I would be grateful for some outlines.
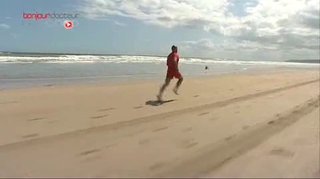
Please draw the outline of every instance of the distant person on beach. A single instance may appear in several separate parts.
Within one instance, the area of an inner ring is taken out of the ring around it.
[[[205,70],[204,74],[206,75],[208,70],[209,70],[209,67],[207,66],[205,66]]]
[[[178,90],[183,80],[183,77],[179,71],[178,64],[179,60],[178,49],[178,47],[174,45],[171,48],[172,52],[167,56],[167,72],[166,76],[165,83],[161,86],[159,94],[157,96],[158,100],[161,101],[162,101],[162,99],[163,93],[170,83],[170,82],[173,78],[177,78],[178,80],[174,89],[173,90],[174,93],[178,95]]]

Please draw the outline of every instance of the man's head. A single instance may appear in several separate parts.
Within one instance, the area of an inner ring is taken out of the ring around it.
[[[173,52],[177,53],[178,51],[178,47],[174,45],[171,47],[172,52]]]

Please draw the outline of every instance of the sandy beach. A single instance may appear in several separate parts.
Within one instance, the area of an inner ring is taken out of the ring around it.
[[[163,104],[156,103],[155,98],[162,81],[153,80],[118,83],[38,87],[37,88],[0,90],[0,172],[0,177],[313,177],[320,176],[319,155],[320,146],[319,139],[319,71],[291,71],[257,74],[220,75],[212,77],[185,79],[180,91],[180,95],[175,95],[172,91],[174,81],[165,93]]]

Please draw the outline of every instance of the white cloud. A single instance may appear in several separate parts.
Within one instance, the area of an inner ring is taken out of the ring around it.
[[[123,0],[112,1],[108,0],[85,0],[81,8],[86,17],[94,19],[101,18],[107,18],[110,16],[118,16],[134,18],[149,24],[160,26],[164,28],[173,28],[179,26],[190,28],[197,28],[219,35],[232,43],[232,45],[220,44],[214,45],[210,39],[196,39],[192,42],[184,42],[190,49],[194,48],[203,47],[202,51],[206,50],[209,53],[218,47],[224,51],[229,51],[240,50],[238,56],[246,53],[242,51],[253,51],[262,54],[271,54],[284,58],[291,58],[289,53],[296,54],[299,52],[301,57],[304,53],[310,56],[305,58],[319,58],[319,0],[218,0],[137,0],[133,1]],[[233,11],[243,11],[243,15],[236,16]]]
[[[114,24],[120,26],[126,26],[126,24],[125,23],[117,22],[119,21],[114,21]]]
[[[5,24],[0,24],[0,28],[5,29],[9,29],[11,27],[9,25]]]
[[[278,61],[286,59],[311,59],[319,57],[319,49],[310,49],[296,48],[294,49],[286,47],[282,47],[280,44],[269,45],[267,46],[257,42],[249,41],[240,41],[234,40],[229,38],[220,43],[215,43],[210,39],[202,39],[195,41],[185,41],[178,44],[181,48],[180,47],[180,52],[188,56],[213,57],[234,59],[243,60],[265,60]]]

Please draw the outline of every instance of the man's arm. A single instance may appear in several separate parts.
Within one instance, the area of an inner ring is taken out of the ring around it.
[[[178,66],[178,57],[174,57],[174,62],[175,66],[174,64],[176,71],[179,71]]]

